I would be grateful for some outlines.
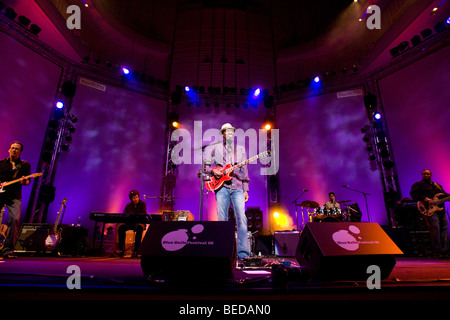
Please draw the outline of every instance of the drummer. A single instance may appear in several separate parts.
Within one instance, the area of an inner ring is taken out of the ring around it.
[[[329,210],[335,209],[339,209],[340,211],[340,206],[339,202],[336,202],[335,192],[331,192],[327,195],[329,196],[329,200],[325,202],[324,207],[324,209]]]

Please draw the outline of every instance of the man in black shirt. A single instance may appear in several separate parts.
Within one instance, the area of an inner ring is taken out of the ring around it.
[[[439,205],[440,210],[436,210],[431,216],[424,215],[429,230],[434,253],[435,257],[446,257],[448,248],[448,243],[447,222],[444,203]],[[426,169],[422,171],[422,180],[419,181],[413,184],[411,188],[410,194],[413,199],[417,201],[421,201],[427,208],[431,203],[434,197],[438,194],[445,194],[443,187],[439,184],[431,180],[432,175],[431,171]]]
[[[119,245],[119,250],[114,252],[114,254],[123,257],[125,250],[125,243],[126,231],[131,230],[135,231],[135,236],[134,249],[132,257],[136,256],[141,243],[143,231],[145,227],[141,224],[131,223],[126,224],[122,224],[118,229]],[[140,199],[140,193],[136,190],[132,190],[129,194],[129,198],[131,201],[125,206],[123,214],[147,214],[146,203]]]
[[[16,141],[10,145],[9,152],[9,157],[0,161],[0,184],[6,182],[18,179],[22,179],[18,182],[2,188],[3,193],[0,193],[0,208],[6,205],[8,212],[8,218],[7,222],[8,230],[2,253],[3,259],[14,258],[13,251],[19,229],[19,225],[21,212],[22,194],[22,185],[29,185],[31,181],[29,179],[25,179],[24,177],[30,175],[31,167],[29,163],[21,159],[20,156],[23,151],[23,146],[20,142]]]

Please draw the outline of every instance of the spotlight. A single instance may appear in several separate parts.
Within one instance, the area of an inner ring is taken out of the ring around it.
[[[450,25],[450,17],[448,17],[446,21],[447,24]]]
[[[264,126],[265,130],[269,131],[271,129],[271,125],[269,124],[267,124]]]
[[[261,89],[259,88],[258,88],[254,90],[252,94],[252,98],[255,99],[259,97],[261,93]]]
[[[130,74],[130,70],[126,67],[124,67],[122,68],[122,72],[125,76],[126,75]]]
[[[319,76],[316,76],[313,81],[316,83],[318,83],[320,80]]]
[[[380,113],[378,112],[377,111],[374,115],[374,119],[376,120],[380,120],[382,117]]]
[[[179,127],[179,123],[177,121],[173,121],[172,124],[172,125],[174,128],[178,128]]]
[[[58,101],[56,104],[56,108],[58,109],[62,109],[64,107],[64,103],[62,101]]]
[[[185,92],[189,92],[190,91],[190,87],[189,86],[185,86],[184,90],[185,88]]]

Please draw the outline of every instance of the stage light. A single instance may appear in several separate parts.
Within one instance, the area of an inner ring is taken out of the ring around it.
[[[271,129],[271,125],[269,124],[267,124],[264,126],[265,130],[269,131]]]
[[[274,218],[276,219],[280,218],[280,216],[279,212],[274,212],[273,215]]]
[[[258,88],[254,90],[252,94],[252,98],[255,99],[259,97],[261,93],[261,89],[259,88]]]
[[[314,79],[314,82],[317,83],[320,81],[319,75],[318,77],[317,75]]]
[[[449,26],[450,24],[450,18],[449,16],[446,20],[446,22]]]
[[[58,109],[62,109],[64,107],[64,103],[62,101],[58,101],[56,104],[56,108]]]
[[[380,120],[382,117],[380,113],[378,112],[377,111],[374,115],[374,119],[376,120]]]
[[[178,128],[179,127],[179,123],[177,121],[173,121],[172,124],[172,125],[174,128]]]
[[[189,86],[185,86],[184,90],[185,88],[185,92],[189,92],[190,91],[190,87]]]
[[[130,74],[130,70],[126,67],[123,67],[122,69],[122,73],[126,75]]]

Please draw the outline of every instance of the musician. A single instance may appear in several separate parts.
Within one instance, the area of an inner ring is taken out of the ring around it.
[[[428,227],[431,239],[431,243],[433,247],[433,255],[437,258],[445,258],[448,254],[448,243],[447,222],[444,203],[438,206],[443,210],[437,210],[433,215],[429,216],[424,215],[424,217]],[[432,174],[430,170],[426,169],[422,171],[422,179],[412,185],[410,193],[411,197],[416,201],[422,201],[427,207],[431,203],[435,195],[441,193],[445,193],[442,186],[432,180]]]
[[[250,252],[247,236],[247,218],[245,212],[245,203],[249,198],[249,180],[247,164],[233,171],[230,175],[233,178],[225,183],[220,189],[215,191],[218,219],[220,221],[228,221],[228,210],[231,202],[233,207],[237,226],[237,255],[239,260],[249,256]],[[236,129],[229,123],[225,123],[220,129],[223,139],[223,143],[217,144],[206,152],[204,161],[206,174],[214,175],[215,179],[220,179],[223,175],[220,169],[214,169],[213,164],[218,167],[222,167],[228,164],[236,164],[247,160],[245,149],[243,146],[234,146],[234,134]]]
[[[19,229],[19,225],[21,212],[22,196],[22,185],[30,185],[30,179],[26,179],[25,176],[29,176],[31,171],[31,165],[26,161],[21,159],[20,156],[23,151],[23,144],[17,141],[15,141],[9,145],[9,157],[0,161],[0,183],[20,179],[20,182],[4,187],[4,193],[0,193],[0,208],[6,205],[8,216],[7,225],[8,229],[2,254],[4,259],[11,259],[15,257],[13,252]]]
[[[139,248],[141,243],[143,231],[145,229],[145,225],[134,223],[121,224],[118,229],[119,245],[119,250],[113,253],[118,256],[123,257],[125,252],[125,243],[126,231],[131,230],[135,231],[135,236],[134,249],[131,257],[136,257]],[[140,199],[140,193],[136,190],[131,190],[129,194],[129,198],[131,201],[125,207],[123,213],[126,214],[135,214],[140,215],[147,214],[146,203]]]
[[[329,196],[329,200],[325,202],[324,207],[324,208],[329,210],[330,209],[340,209],[340,205],[337,201],[336,203],[336,197],[334,192],[331,192],[327,195]]]

